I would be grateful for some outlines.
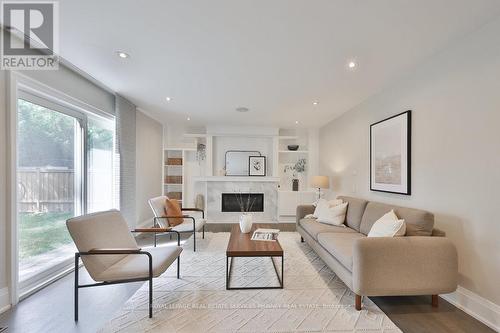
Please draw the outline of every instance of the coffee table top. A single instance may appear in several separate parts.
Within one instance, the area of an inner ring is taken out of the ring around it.
[[[283,256],[283,250],[278,240],[276,241],[261,241],[251,240],[254,231],[259,228],[273,228],[273,225],[263,224],[253,224],[252,229],[249,233],[245,234],[241,233],[239,223],[232,226],[229,242],[226,251],[226,256],[230,257],[235,256],[246,256],[250,257],[263,256]]]

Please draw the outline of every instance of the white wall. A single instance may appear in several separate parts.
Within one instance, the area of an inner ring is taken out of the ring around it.
[[[435,213],[436,227],[444,230],[457,247],[459,256],[459,282],[461,286],[495,303],[500,305],[500,259],[500,242],[498,238],[500,234],[500,110],[500,45],[498,37],[500,30],[500,20],[496,20],[458,43],[450,46],[420,66],[410,75],[323,127],[320,132],[320,172],[333,176],[334,194],[344,194],[357,196],[372,200],[425,209]],[[412,196],[403,196],[379,193],[369,191],[369,124],[409,109],[413,110],[412,129]]]
[[[6,252],[7,254],[7,240],[6,236],[7,228],[7,170],[7,114],[6,110],[7,105],[6,96],[6,71],[0,71],[0,289],[1,289],[7,286],[7,276],[8,272]],[[0,304],[0,308],[4,305]]]
[[[149,199],[162,194],[162,170],[163,128],[162,124],[151,118],[138,110],[136,113],[136,204],[137,224],[139,225],[146,221],[151,222],[153,215],[147,201]]]

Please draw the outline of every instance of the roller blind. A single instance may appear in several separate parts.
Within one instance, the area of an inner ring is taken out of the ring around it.
[[[120,167],[115,174],[120,174],[120,187],[119,191],[120,205],[120,209],[127,222],[130,227],[135,227],[137,219],[136,218],[136,106],[120,95],[116,95],[115,100],[117,151],[120,162],[116,164]]]

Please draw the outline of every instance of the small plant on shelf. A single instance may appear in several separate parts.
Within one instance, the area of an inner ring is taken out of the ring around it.
[[[285,174],[291,171],[292,173],[292,190],[294,191],[298,191],[299,185],[299,181],[298,176],[304,172],[305,172],[306,168],[306,160],[305,158],[301,158],[293,165],[286,165],[284,168],[284,172]]]

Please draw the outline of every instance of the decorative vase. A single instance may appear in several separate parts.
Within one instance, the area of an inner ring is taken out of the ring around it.
[[[251,231],[253,222],[252,221],[252,214],[245,213],[240,216],[239,222],[241,233],[248,233]]]
[[[293,179],[292,182],[292,190],[294,191],[298,191],[299,189],[299,179]]]

